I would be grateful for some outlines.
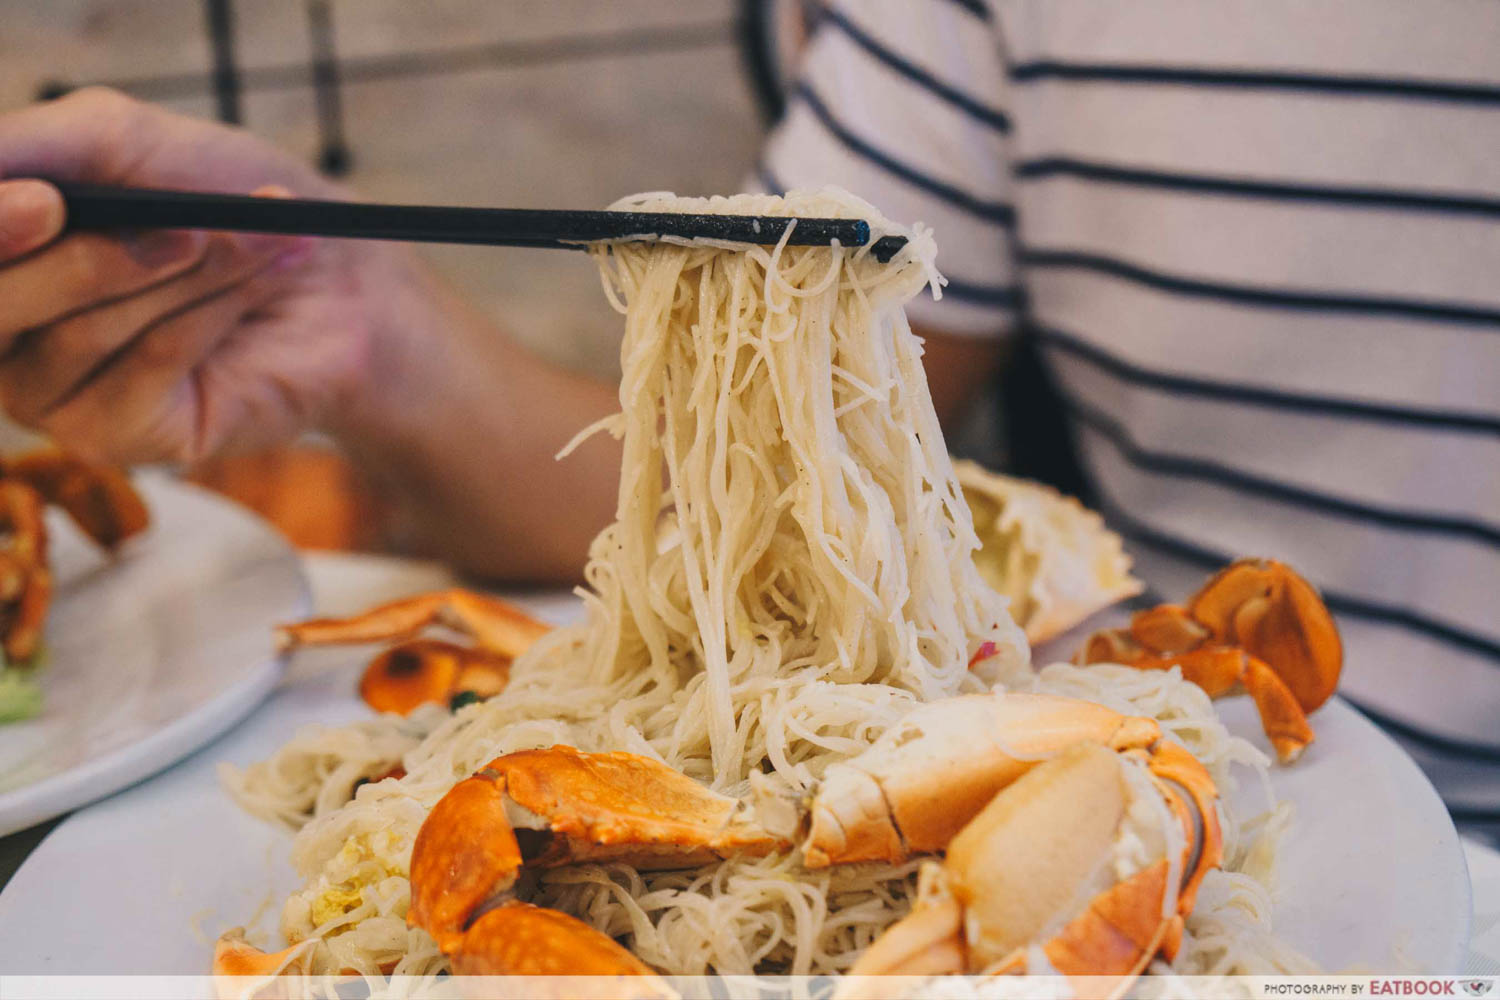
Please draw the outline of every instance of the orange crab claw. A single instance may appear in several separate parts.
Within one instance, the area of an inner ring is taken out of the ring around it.
[[[549,977],[602,976],[648,977],[648,981],[608,992],[610,996],[637,997],[674,995],[656,973],[613,939],[570,915],[513,900],[490,910],[477,918],[452,958],[453,973],[468,976],[495,975],[545,976]]]
[[[553,867],[584,861],[622,860],[641,868],[692,867],[737,853],[765,854],[785,844],[741,817],[739,802],[716,793],[658,761],[628,753],[589,754],[561,745],[543,750],[518,751],[493,760],[477,774],[457,784],[436,805],[419,830],[412,853],[409,924],[427,929],[447,955],[463,954],[479,968],[486,963],[513,964],[498,928],[521,918],[518,910],[501,919],[490,904],[508,902],[522,866]]]
[[[1221,642],[1238,646],[1269,665],[1292,691],[1304,712],[1313,712],[1335,692],[1342,667],[1342,646],[1336,623],[1315,588],[1287,565],[1273,560],[1243,559],[1231,564],[1208,581],[1188,603],[1188,612]]]
[[[483,648],[470,648],[435,639],[416,639],[391,647],[373,659],[362,676],[359,689],[362,699],[377,711],[406,715],[420,705],[429,702],[446,702],[456,693],[466,691],[485,699],[499,693],[508,681],[511,659]]]
[[[43,449],[3,460],[0,464],[0,475],[29,484],[48,502],[61,507],[83,531],[102,547],[113,550],[130,537],[145,529],[149,522],[148,509],[126,474],[116,468],[88,463],[53,449]]]
[[[878,938],[851,970],[851,975],[927,975],[949,972],[995,975],[1030,972],[1039,949],[1050,969],[1068,976],[1089,976],[1089,988],[1118,996],[1158,953],[1175,951],[1202,871],[1217,864],[1221,857],[1212,780],[1190,753],[1165,741],[1117,752],[1094,742],[1080,742],[1031,769],[999,793],[953,840],[943,862],[924,866],[917,907]],[[1134,795],[1158,793],[1193,813],[1201,807],[1205,814],[1185,825],[1184,879],[1172,885],[1172,838],[1133,809]],[[1150,851],[1135,870],[1112,882],[1121,842]],[[888,994],[878,986],[854,983],[840,995]],[[1145,763],[1152,780],[1144,785],[1133,768]]]
[[[407,924],[424,928],[445,952],[456,950],[474,914],[487,901],[511,890],[522,867],[521,851],[507,814],[502,778],[488,771],[457,783],[432,809],[421,827],[414,844],[410,872],[411,898]]]
[[[1117,750],[1154,744],[1162,735],[1154,720],[1125,716],[1099,704],[1053,695],[1008,692],[959,696],[916,708],[864,753],[828,768],[810,807],[803,862],[810,868],[860,861],[898,862],[914,854],[940,851],[1004,788],[1043,760],[1079,742],[1097,743]]]
[[[377,606],[359,615],[346,618],[321,618],[277,627],[276,632],[277,646],[283,650],[309,645],[360,643],[411,638],[429,625],[442,624],[469,635],[492,653],[514,658],[552,628],[513,605],[499,599],[461,589],[450,589],[401,599]]]
[[[630,753],[585,753],[561,744],[545,750],[519,751],[490,763],[504,777],[506,794],[526,813],[523,846],[528,863],[551,867],[585,861],[625,860],[639,868],[692,867],[737,853],[764,855],[784,844],[741,815],[740,802],[714,792],[661,762]]]

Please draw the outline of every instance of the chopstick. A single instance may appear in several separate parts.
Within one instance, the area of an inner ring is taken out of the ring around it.
[[[271,198],[183,191],[113,187],[55,182],[66,202],[68,229],[83,230],[172,228],[307,235],[331,237],[569,249],[584,249],[589,242],[660,237],[703,238],[768,245],[777,243],[792,220],[786,217],[634,212],[503,209],[381,204]],[[870,243],[869,223],[859,219],[799,218],[787,242],[791,245],[860,247]],[[884,264],[907,242],[901,237],[885,237],[876,241],[870,252]]]

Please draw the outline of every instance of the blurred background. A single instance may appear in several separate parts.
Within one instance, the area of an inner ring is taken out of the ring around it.
[[[649,189],[699,195],[742,190],[776,101],[776,66],[791,57],[803,0],[422,0],[0,0],[0,112],[99,82],[189,114],[233,121],[341,177],[369,200],[525,207],[599,208],[624,195]],[[569,366],[606,377],[617,372],[619,320],[600,293],[597,271],[583,255],[444,246],[421,251],[533,350]],[[347,467],[314,443],[290,453],[243,457],[190,473],[260,510],[304,547],[370,547],[370,512]]]

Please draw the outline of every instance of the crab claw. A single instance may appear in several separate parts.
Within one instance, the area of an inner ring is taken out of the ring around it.
[[[284,651],[307,645],[363,643],[411,638],[428,626],[442,624],[468,635],[490,652],[513,658],[520,655],[535,641],[550,630],[550,626],[533,618],[514,605],[489,596],[461,589],[449,589],[401,599],[377,606],[359,615],[346,618],[322,618],[276,627],[277,648]]]
[[[1179,666],[1185,678],[1199,685],[1213,698],[1241,689],[1253,698],[1266,733],[1282,764],[1296,761],[1315,737],[1305,715],[1323,704],[1336,688],[1342,664],[1341,642],[1332,617],[1312,586],[1287,566],[1272,560],[1238,560],[1214,576],[1185,606],[1165,604],[1136,613],[1127,628],[1102,631],[1088,638],[1075,659],[1081,664],[1113,662],[1150,670]]]
[[[48,502],[61,507],[80,528],[102,547],[112,551],[128,538],[145,529],[149,522],[149,514],[144,502],[124,473],[115,468],[88,463],[54,449],[43,449],[0,461],[0,473],[6,478],[19,480],[31,486]]]
[[[1239,647],[1270,666],[1292,692],[1305,713],[1315,711],[1336,691],[1342,665],[1342,645],[1335,621],[1314,587],[1287,565],[1273,560],[1241,559],[1217,573],[1187,604],[1189,614],[1209,630],[1217,641]]]
[[[740,805],[655,760],[628,753],[589,754],[561,745],[543,750],[520,751],[493,760],[477,774],[457,784],[434,808],[419,831],[412,854],[410,924],[428,930],[445,953],[477,962],[510,961],[504,954],[491,954],[497,923],[522,919],[517,914],[486,919],[494,902],[507,902],[523,865],[554,867],[578,862],[622,860],[641,868],[692,867],[738,853],[763,855],[785,844],[740,816]]]
[[[1169,831],[1176,809],[1163,818],[1160,807],[1136,800],[1160,792],[1154,780],[1130,770],[1140,764],[1097,743],[1078,743],[1027,772],[998,794],[953,839],[944,862],[925,867],[917,907],[878,938],[849,972],[854,977],[879,974],[922,975],[949,972],[991,974],[1026,972],[1039,951],[1051,969],[1068,976],[1115,977],[1114,993],[1122,992],[1155,955],[1180,937],[1185,885],[1196,887],[1197,870],[1173,885],[1174,864],[1202,863],[1211,852],[1189,838],[1185,856],[1173,859]],[[1175,775],[1184,768],[1175,756],[1165,769]],[[1196,785],[1197,773],[1179,774]]]
[[[452,956],[453,973],[462,976],[491,976],[566,977],[550,995],[547,982],[528,981],[528,996],[606,997],[610,1000],[669,1000],[678,994],[655,972],[610,937],[568,914],[511,900],[484,913],[469,927],[463,948]],[[585,984],[574,977],[620,977]]]
[[[899,862],[916,853],[941,851],[1000,791],[1043,760],[1081,741],[1117,749],[1153,745],[1162,735],[1154,720],[1124,716],[1106,707],[1081,700],[1040,694],[999,693],[960,696],[918,707],[859,756],[828,768],[809,809],[808,832],[803,844],[804,862],[810,868],[857,861]]]
[[[483,699],[498,694],[505,686],[509,678],[510,658],[483,648],[470,648],[435,639],[415,639],[391,647],[373,659],[362,676],[359,689],[362,699],[377,711],[406,715],[425,702],[446,702],[458,692],[471,692]]]

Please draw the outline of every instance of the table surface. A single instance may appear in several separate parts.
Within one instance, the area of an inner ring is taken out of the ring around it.
[[[453,584],[455,579],[444,568],[431,563],[379,556],[309,553],[304,555],[304,564],[312,591],[315,611],[320,614],[351,614],[379,601]],[[1500,852],[1467,837],[1463,842],[1473,887],[1474,908],[1472,936],[1466,968],[1454,971],[1466,975],[1500,975]],[[38,844],[64,817],[0,838],[0,890]],[[299,677],[294,665],[282,683],[297,684]]]

